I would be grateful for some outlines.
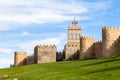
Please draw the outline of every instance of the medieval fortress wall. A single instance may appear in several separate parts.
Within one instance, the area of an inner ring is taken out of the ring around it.
[[[57,52],[57,47],[55,45],[45,46],[46,45],[35,46],[34,50],[34,54],[30,56],[27,56],[26,52],[15,52],[14,62],[14,66],[18,66],[30,64],[35,64],[51,62],[55,62],[61,60],[71,60],[80,59],[97,58],[106,57],[114,55],[120,54],[120,28],[108,27],[103,27],[102,30],[102,41],[95,42],[93,36],[90,37],[86,36],[82,36],[82,31],[81,27],[79,27],[77,22],[75,21],[73,21],[71,26],[68,27],[68,41],[65,45],[64,48],[64,52],[62,53]]]
[[[103,57],[102,52],[102,41],[97,41],[99,42],[94,42],[93,47],[93,54],[94,58],[99,58]]]

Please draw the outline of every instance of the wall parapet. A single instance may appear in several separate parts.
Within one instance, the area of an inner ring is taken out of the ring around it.
[[[102,27],[102,30],[120,30],[120,27],[110,27],[112,26],[104,27],[106,26]]]
[[[56,45],[38,45],[36,46],[34,47],[36,48],[56,48]]]
[[[81,36],[80,39],[85,39],[94,40],[94,37],[92,36]]]

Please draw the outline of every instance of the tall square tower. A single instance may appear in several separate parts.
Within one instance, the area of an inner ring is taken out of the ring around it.
[[[82,28],[78,26],[78,22],[77,21],[76,22],[74,18],[74,22],[73,20],[72,25],[68,27],[68,41],[66,45],[65,46],[65,59],[67,60],[74,59],[78,59],[79,58],[80,50],[80,37],[82,34],[81,29]]]

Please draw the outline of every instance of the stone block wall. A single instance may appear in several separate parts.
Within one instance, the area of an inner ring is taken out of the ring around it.
[[[29,64],[34,64],[34,55],[30,55],[32,56],[27,56],[26,61],[27,66]]]
[[[99,58],[103,57],[102,50],[102,41],[97,41],[99,42],[95,42],[94,45],[94,58]]]
[[[82,36],[80,39],[80,44],[81,42],[80,47],[80,59],[82,59],[93,58],[93,49],[94,37],[92,37]]]
[[[44,46],[39,45],[41,46],[36,46],[34,51],[35,53],[34,52],[35,58],[35,60],[37,64],[42,63],[52,62],[56,62],[56,55],[57,49],[55,45],[51,46],[52,45],[48,46],[42,45]]]
[[[67,43],[65,46],[65,60],[72,60],[79,59],[80,48],[80,44],[75,43],[77,44],[73,43]]]

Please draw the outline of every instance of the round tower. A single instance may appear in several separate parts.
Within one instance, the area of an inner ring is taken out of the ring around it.
[[[83,35],[80,39],[80,44],[81,42],[80,47],[80,51],[81,49],[80,54],[80,59],[93,58],[93,49],[94,37],[89,37],[85,36],[84,38]]]
[[[116,41],[118,37],[119,39],[120,33],[120,28],[104,27],[102,29],[102,34],[103,48],[103,56],[106,57],[113,55],[115,53],[116,54],[114,51],[114,46],[113,46],[115,41]]]

